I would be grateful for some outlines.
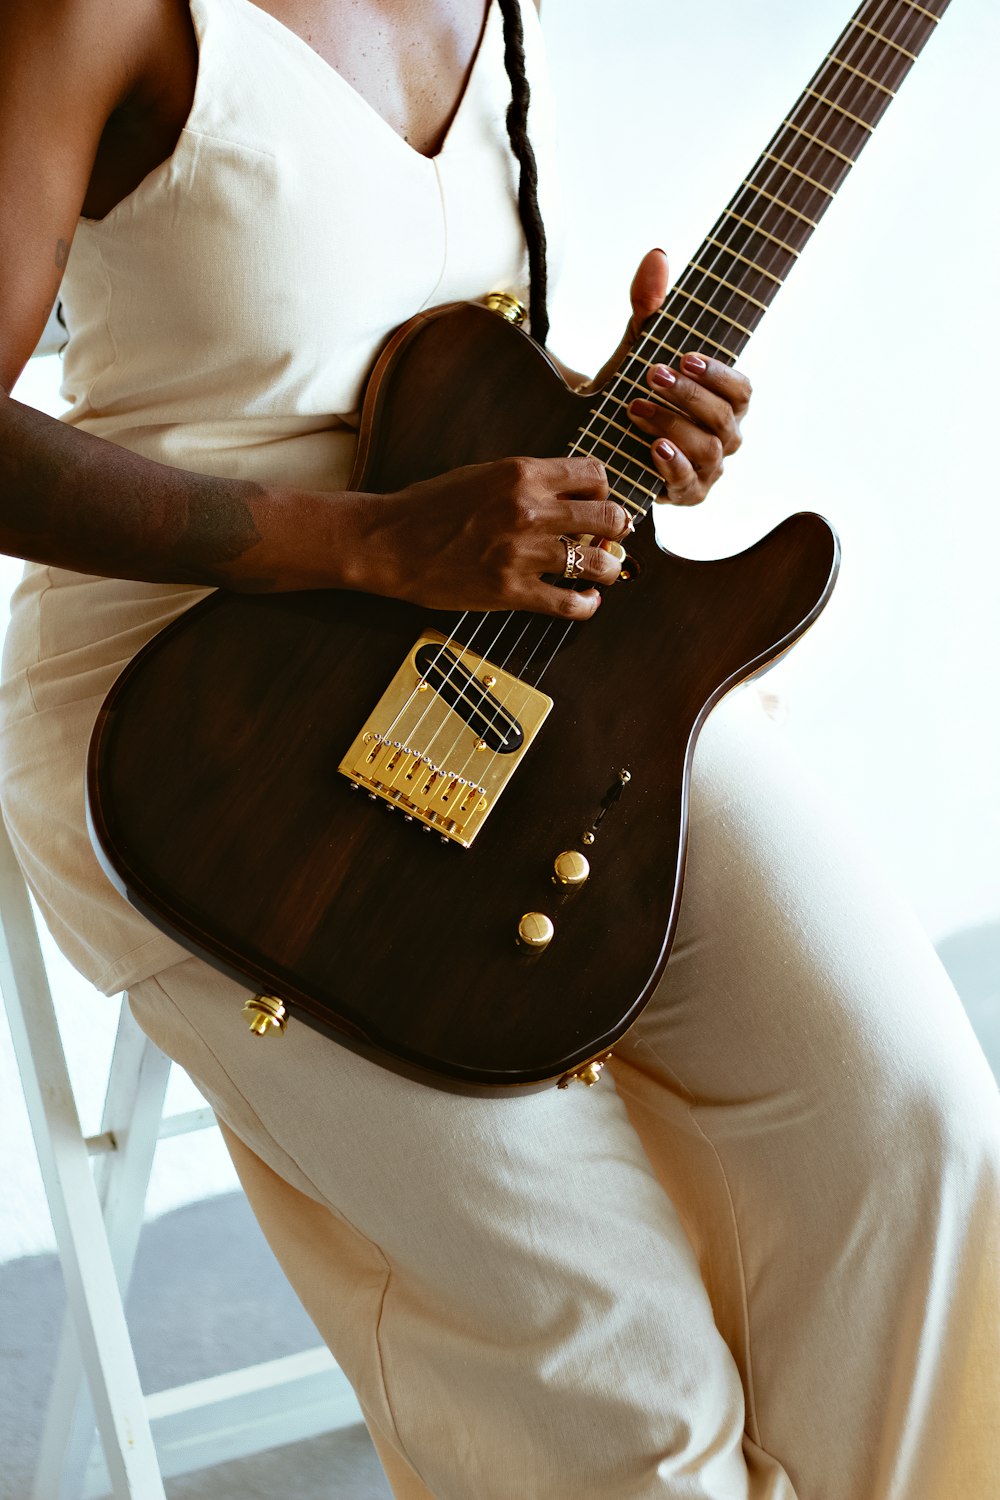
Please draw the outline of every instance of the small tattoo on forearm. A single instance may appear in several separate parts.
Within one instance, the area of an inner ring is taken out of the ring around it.
[[[61,238],[57,240],[55,251],[55,267],[61,271],[64,270],[68,260],[69,248],[66,241]]]

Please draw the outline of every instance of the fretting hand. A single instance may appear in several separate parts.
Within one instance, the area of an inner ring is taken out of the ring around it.
[[[703,351],[686,353],[678,365],[657,365],[646,372],[652,398],[635,398],[627,409],[634,426],[651,438],[652,463],[666,485],[662,500],[686,506],[701,503],[722,473],[724,459],[737,451],[741,443],[740,425],[750,402],[751,386],[746,376]],[[631,287],[632,318],[617,352],[590,385],[599,390],[640,337],[645,325],[664,303],[668,285],[668,261],[663,250],[651,250],[641,261]]]

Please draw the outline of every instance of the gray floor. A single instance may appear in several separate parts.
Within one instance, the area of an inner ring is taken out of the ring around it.
[[[315,1330],[282,1276],[240,1193],[190,1206],[148,1224],[143,1233],[127,1310],[143,1387],[150,1392],[311,1347],[319,1342]],[[14,1260],[0,1270],[0,1500],[28,1500],[65,1302],[60,1269],[54,1255]],[[366,1432],[359,1427],[168,1481],[169,1500],[248,1500],[289,1493],[296,1500],[391,1500],[390,1492]],[[178,1309],[190,1309],[190,1316],[178,1316]]]

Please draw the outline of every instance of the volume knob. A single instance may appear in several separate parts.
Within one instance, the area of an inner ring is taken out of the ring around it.
[[[534,952],[541,952],[547,947],[554,934],[554,925],[550,918],[542,913],[530,912],[523,915],[518,924],[518,944]]]
[[[553,879],[554,883],[565,888],[579,888],[586,882],[590,874],[590,863],[580,851],[563,851],[555,860]]]

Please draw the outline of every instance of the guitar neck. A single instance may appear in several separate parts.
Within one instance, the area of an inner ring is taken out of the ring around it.
[[[650,364],[675,362],[687,351],[704,351],[731,365],[744,348],[951,0],[868,0],[858,10],[729,203],[641,339],[604,390],[573,445],[572,453],[593,455],[606,464],[614,495],[635,518],[646,513],[661,489],[658,476],[652,481],[647,441],[630,430],[623,410],[637,395],[650,396],[646,376]]]

